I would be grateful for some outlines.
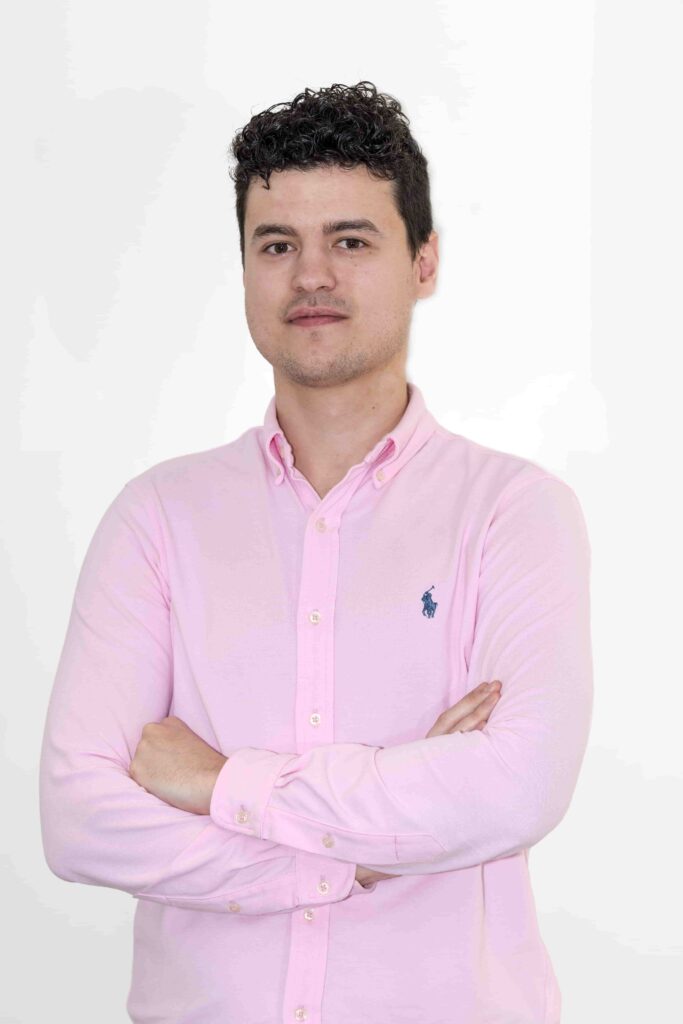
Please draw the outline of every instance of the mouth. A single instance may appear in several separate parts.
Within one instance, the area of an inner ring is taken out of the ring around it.
[[[322,315],[320,316],[305,316],[296,318],[288,321],[290,324],[301,327],[306,327],[321,326],[341,322],[348,318],[340,316]]]

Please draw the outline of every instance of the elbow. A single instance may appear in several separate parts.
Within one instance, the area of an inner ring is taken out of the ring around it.
[[[545,801],[539,800],[526,791],[518,793],[518,799],[510,801],[505,812],[489,819],[489,829],[484,826],[478,838],[484,861],[511,856],[531,848],[537,844],[557,826],[564,816],[565,810],[560,808],[554,799]]]
[[[501,753],[501,743],[495,749],[499,766],[504,765],[504,770],[499,771],[487,798],[484,816],[494,828],[496,820],[500,831],[506,833],[505,845],[511,853],[531,848],[556,828],[564,818],[571,804],[580,771],[585,744],[577,742],[571,750],[561,750],[558,743],[551,749],[535,749],[533,757],[521,757],[518,750],[506,749],[504,762]]]
[[[77,855],[77,848],[75,844],[70,843],[68,838],[70,831],[68,819],[65,815],[60,814],[60,809],[53,804],[49,814],[41,809],[41,828],[42,844],[44,859],[50,871],[57,877],[65,881],[71,882],[82,881],[76,869]]]
[[[519,813],[511,815],[512,835],[517,834],[519,849],[528,849],[535,845],[556,828],[564,818],[569,808],[575,787],[574,781],[567,778],[561,779],[554,779],[548,776],[541,785],[535,787],[523,786],[519,796]]]
[[[518,778],[514,784],[510,783],[502,799],[499,791],[495,800],[489,793],[489,798],[482,801],[476,809],[475,824],[464,845],[462,836],[468,833],[465,827],[460,835],[454,834],[449,837],[452,851],[462,849],[467,853],[468,863],[478,863],[515,855],[536,845],[558,825],[567,811],[571,798],[571,792],[567,787],[553,789],[547,785],[533,786],[529,780]]]
[[[554,812],[545,806],[534,814],[527,815],[521,825],[517,830],[516,837],[516,850],[528,849],[536,845],[552,831],[556,828],[564,816],[564,812],[560,813]]]
[[[84,787],[74,783],[75,775],[70,771],[63,771],[43,765],[40,775],[39,790],[40,822],[42,846],[44,859],[49,869],[56,877],[69,882],[88,881],[81,870],[88,845],[87,831],[83,826],[87,813],[83,798]]]
[[[51,873],[62,880],[69,882],[74,882],[79,881],[74,872],[69,868],[68,859],[65,859],[61,853],[57,853],[53,848],[49,848],[44,842],[43,844],[45,861]]]
[[[40,819],[42,844],[44,859],[51,873],[65,881],[73,882],[79,880],[74,867],[77,850],[68,840],[70,829],[68,818],[65,814],[61,813],[61,807],[53,802],[48,813],[41,796],[41,812]]]

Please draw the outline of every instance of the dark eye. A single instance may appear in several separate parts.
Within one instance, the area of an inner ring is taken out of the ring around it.
[[[263,251],[266,252],[274,246],[285,246],[289,244],[289,243],[284,242],[280,241],[280,242],[271,243],[269,246],[265,247]],[[271,255],[277,255],[280,253],[274,253]]]
[[[365,247],[366,243],[362,240],[354,237],[350,237],[350,238],[343,239],[340,241],[345,241],[349,242],[360,243],[361,246]],[[353,248],[355,249],[355,245]]]
[[[354,237],[350,237],[339,240],[345,242],[359,243],[358,245],[354,245],[347,251],[358,251],[359,246],[367,247],[367,243],[360,239]],[[279,240],[279,242],[272,243],[264,248],[262,252],[268,252],[276,246],[286,246],[290,244]],[[279,252],[273,252],[268,254],[276,256],[282,254]]]

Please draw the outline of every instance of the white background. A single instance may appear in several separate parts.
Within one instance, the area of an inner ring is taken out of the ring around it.
[[[67,883],[49,873],[41,848],[37,780],[44,717],[79,568],[95,524],[124,481],[161,459],[226,443],[261,420],[272,391],[272,371],[249,337],[244,313],[238,233],[228,155],[231,137],[253,114],[304,89],[368,79],[401,101],[429,163],[441,261],[438,293],[415,308],[408,369],[440,423],[481,443],[531,458],[566,478],[580,498],[591,538],[595,701],[590,743],[573,803],[561,824],[530,852],[530,864],[541,929],[563,992],[563,1024],[673,1024],[683,1013],[675,976],[681,969],[681,598],[681,378],[683,4],[679,2],[465,2],[285,3],[52,1],[7,4],[2,35],[2,419],[3,661],[2,696],[1,1023],[121,1024],[130,977],[134,899],[120,891]]]

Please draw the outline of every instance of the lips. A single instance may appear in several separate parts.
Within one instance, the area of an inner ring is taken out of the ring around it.
[[[341,322],[345,317],[327,315],[321,315],[317,316],[306,316],[289,320],[291,324],[302,327],[308,327],[319,326]]]
[[[288,322],[300,324],[310,320],[312,325],[314,322],[325,323],[347,318],[344,314],[337,313],[334,309],[327,307],[311,307],[306,309],[298,309],[288,318]]]

